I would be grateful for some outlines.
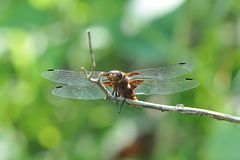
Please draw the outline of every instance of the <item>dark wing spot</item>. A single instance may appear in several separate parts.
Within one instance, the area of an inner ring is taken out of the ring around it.
[[[64,86],[58,86],[55,88],[62,88]]]
[[[178,64],[183,65],[187,63],[181,62]]]
[[[185,78],[185,80],[194,80],[191,78]]]
[[[56,69],[54,69],[50,68],[52,69],[47,69],[47,71],[54,71]]]

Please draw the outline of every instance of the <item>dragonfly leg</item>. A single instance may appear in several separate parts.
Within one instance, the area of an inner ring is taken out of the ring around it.
[[[113,96],[118,97],[120,96],[117,88],[115,90],[115,95]],[[117,111],[119,107],[118,108],[119,104],[119,101],[118,100],[116,101],[117,105]]]
[[[117,113],[120,113],[126,100],[126,98],[125,96],[120,106],[119,112]]]
[[[117,97],[118,97],[118,93],[117,88],[113,88],[112,92],[112,96]],[[118,109],[118,101],[116,102],[117,104],[117,111]]]
[[[116,92],[116,89],[114,87],[111,94],[113,95],[111,96],[115,96]]]
[[[114,88],[112,91],[112,96],[117,97],[121,96],[120,95],[118,89],[119,88]],[[121,107],[120,109],[119,106],[119,101],[118,100],[116,101],[117,105],[117,110],[121,109],[119,110],[121,111],[122,105],[123,105],[122,103],[120,107]],[[120,113],[120,112],[119,111],[119,113]]]

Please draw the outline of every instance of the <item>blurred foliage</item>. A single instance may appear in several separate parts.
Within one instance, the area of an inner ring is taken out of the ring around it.
[[[240,133],[240,127],[237,125],[201,117],[193,117],[172,113],[164,113],[125,106],[121,114],[117,113],[114,103],[102,100],[92,101],[85,101],[65,99],[51,95],[51,89],[55,85],[41,77],[41,72],[49,68],[55,68],[79,70],[81,66],[90,67],[90,61],[87,46],[86,28],[91,29],[98,70],[107,70],[117,69],[125,71],[154,67],[181,62],[188,62],[194,66],[193,77],[200,81],[200,85],[197,89],[167,96],[157,96],[139,97],[144,100],[158,103],[175,105],[180,103],[189,106],[211,109],[240,116],[240,4],[238,0],[192,0],[186,1],[174,0],[170,2],[178,2],[177,6],[164,14],[157,14],[168,1],[154,0],[155,9],[145,10],[141,5],[145,0],[120,1],[100,0],[29,0],[25,1],[9,0],[1,0],[0,11],[0,156],[0,160],[25,159],[37,160],[60,159],[127,159],[152,159],[181,160],[190,159],[223,160],[227,159],[234,160],[240,159],[239,149]]]

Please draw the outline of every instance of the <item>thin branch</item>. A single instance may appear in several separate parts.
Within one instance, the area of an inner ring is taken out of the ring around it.
[[[240,117],[234,116],[227,114],[214,111],[203,109],[198,108],[186,107],[182,105],[178,106],[179,105],[175,106],[165,105],[152,103],[141,101],[137,101],[129,100],[128,98],[127,103],[130,104],[143,107],[144,108],[159,110],[163,112],[165,111],[170,112],[177,112],[189,115],[199,116],[203,116],[211,118],[218,120],[228,121],[229,122],[236,123],[240,124]]]
[[[110,93],[102,83],[101,80],[102,75],[103,77],[104,72],[101,72],[97,78],[93,78],[93,73],[95,70],[96,66],[95,59],[92,48],[91,34],[90,30],[87,30],[88,37],[89,47],[89,52],[91,57],[92,67],[92,68],[89,74],[87,74],[87,72],[85,68],[83,67],[81,67],[81,69],[86,76],[89,81],[91,81],[91,82],[96,84],[102,89],[106,96],[106,99],[110,97],[108,95],[112,96],[111,95]]]
[[[176,112],[189,115],[199,116],[203,116],[218,120],[221,120],[234,123],[240,124],[240,117],[234,116],[227,114],[209,110],[203,109],[198,108],[186,107],[183,105],[172,106],[146,102],[138,100],[136,101],[137,100],[126,99],[126,101],[129,105],[138,106],[149,109],[159,110],[163,112],[165,111],[168,112]],[[81,70],[85,73],[87,78],[93,83],[97,84],[102,90],[105,94],[107,99],[110,99],[114,101],[121,101],[125,98],[121,97],[115,97],[110,94],[110,93],[102,83],[101,80],[102,75],[103,77],[104,72],[100,73],[98,77],[97,78],[93,78],[92,76],[96,66],[93,52],[92,51],[92,50],[90,31],[88,31],[88,36],[90,53],[91,55],[92,65],[92,69],[89,75],[86,71],[83,66]]]
[[[90,30],[87,31],[88,37],[89,47],[89,51],[91,58],[92,63],[92,67],[91,71],[88,75],[87,77],[89,78],[92,77],[93,73],[94,72],[96,67],[95,58],[93,53],[92,46],[91,34]]]

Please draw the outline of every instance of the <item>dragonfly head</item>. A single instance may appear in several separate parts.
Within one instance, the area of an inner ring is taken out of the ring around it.
[[[123,73],[121,71],[115,70],[111,70],[113,71],[109,71],[107,75],[108,80],[112,82],[116,82],[114,83],[121,81],[123,77]]]

